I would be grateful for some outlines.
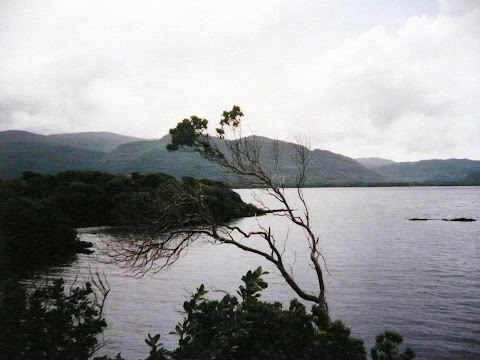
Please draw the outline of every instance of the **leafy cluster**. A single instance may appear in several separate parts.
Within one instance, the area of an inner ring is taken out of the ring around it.
[[[415,358],[415,352],[408,347],[402,354],[399,349],[399,344],[401,344],[403,340],[402,336],[397,333],[389,331],[385,331],[384,333],[377,336],[376,339],[376,344],[371,350],[371,354],[372,360],[411,360]]]
[[[167,149],[170,151],[178,150],[180,146],[194,146],[195,143],[200,133],[207,129],[208,120],[200,118],[196,116],[191,116],[190,119],[185,119],[178,124],[176,128],[170,130],[169,132],[172,137],[171,143],[167,145]]]
[[[12,280],[6,281],[0,290],[0,341],[0,358],[12,360],[21,359],[44,360],[87,360],[99,347],[97,337],[107,325],[102,315],[103,303],[106,293],[99,303],[91,283],[87,282],[84,286],[71,288],[69,293],[65,293],[65,285],[62,279],[57,279],[43,287],[39,288],[28,294],[23,286],[17,282]]]
[[[339,321],[330,322],[326,313],[319,306],[313,306],[311,313],[307,312],[305,306],[296,300],[292,301],[288,309],[284,309],[280,303],[271,303],[260,301],[260,292],[268,286],[261,277],[264,273],[260,267],[254,271],[250,271],[242,277],[243,285],[239,287],[240,300],[233,296],[227,294],[220,300],[209,300],[205,298],[207,292],[202,285],[197,290],[190,301],[185,302],[184,307],[186,315],[184,322],[175,328],[180,337],[179,346],[173,353],[174,359],[278,359],[366,359],[366,353],[361,340],[350,337],[350,330]]]

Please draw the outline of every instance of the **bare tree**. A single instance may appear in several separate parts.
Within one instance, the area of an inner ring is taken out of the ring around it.
[[[244,137],[241,130],[241,119],[243,114],[238,106],[234,106],[232,110],[224,112],[215,136],[208,135],[208,121],[194,116],[179,123],[176,128],[170,130],[171,142],[167,147],[171,151],[181,150],[197,152],[206,159],[220,166],[230,174],[230,179],[240,184],[257,188],[264,192],[279,204],[279,208],[272,209],[262,202],[263,212],[270,212],[285,218],[292,224],[302,229],[305,235],[305,244],[308,248],[309,257],[307,260],[315,271],[318,286],[316,290],[302,288],[295,279],[284,257],[284,248],[276,239],[270,228],[259,225],[257,229],[243,229],[238,226],[218,221],[211,213],[211,208],[205,204],[205,200],[201,193],[193,191],[183,193],[158,211],[156,220],[147,236],[129,236],[115,252],[114,257],[116,261],[129,265],[141,273],[155,266],[159,270],[172,264],[193,241],[206,238],[216,243],[230,244],[242,250],[265,258],[275,266],[288,284],[300,298],[316,303],[328,311],[326,301],[324,275],[326,268],[325,262],[319,248],[319,237],[314,233],[309,212],[302,188],[306,178],[308,165],[311,153],[307,142],[297,137],[297,143],[287,147],[276,141],[269,145],[259,137],[254,136]],[[296,189],[296,196],[301,204],[301,208],[293,208],[285,192],[286,183]],[[186,204],[195,205],[194,219],[174,216]],[[267,245],[266,250],[251,246],[245,239],[257,238]],[[287,173],[294,174],[292,178],[286,178]]]

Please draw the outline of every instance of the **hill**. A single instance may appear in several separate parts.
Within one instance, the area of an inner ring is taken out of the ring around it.
[[[61,145],[84,149],[106,152],[109,152],[115,149],[122,144],[145,140],[140,138],[116,134],[109,132],[83,132],[81,133],[74,133],[56,134],[47,136],[47,141],[52,144]]]
[[[98,167],[98,162],[104,154],[103,152],[82,149],[65,146],[59,146],[35,142],[5,142],[0,144],[0,178],[9,179],[20,177],[23,171],[32,171],[44,174],[54,174],[58,172],[71,169],[80,170],[94,170]]]
[[[94,170],[127,175],[135,172],[144,173],[165,173],[179,178],[187,176],[196,178],[227,182],[233,185],[240,185],[233,176],[202,158],[198,154],[184,151],[168,152],[166,146],[170,141],[169,135],[157,140],[148,140],[105,132],[41,135],[23,131],[0,131],[0,178],[9,179],[21,176],[23,171],[33,171],[45,174],[51,174],[67,170]],[[409,183],[468,184],[479,184],[480,162],[465,159],[431,160],[398,163],[380,158],[363,158],[355,160],[342,155],[323,150],[312,150],[306,181],[306,186],[372,184],[383,184],[401,182]],[[289,186],[294,182],[296,171],[295,160],[295,144],[279,141],[277,148],[280,152],[283,174],[275,174],[278,179]],[[255,142],[261,150],[259,154],[261,161],[268,166],[273,166],[270,156],[275,146],[273,140],[265,137],[252,136],[245,139]],[[271,168],[272,175],[275,170]]]
[[[233,175],[227,174],[221,169],[202,158],[197,154],[184,151],[169,152],[166,147],[169,141],[169,135],[157,141],[147,141],[124,144],[102,158],[101,162],[103,171],[112,172],[118,171],[126,174],[134,172],[146,173],[159,171],[177,177],[188,176],[213,180],[225,181],[238,184]],[[306,186],[313,186],[327,184],[344,184],[364,182],[388,182],[387,178],[373,171],[367,169],[353,159],[327,151],[319,150],[312,150],[307,177]],[[297,169],[293,159],[295,151],[294,144],[280,141],[277,145],[281,152],[281,161],[284,171],[281,175],[284,183],[288,185],[293,184]],[[246,139],[250,141],[254,141],[260,149],[260,160],[268,167],[271,162],[270,155],[274,146],[274,140],[264,137],[253,136]]]
[[[17,142],[45,142],[46,136],[33,133],[25,131],[15,130],[4,131],[0,132],[0,144],[6,143]]]
[[[368,158],[356,158],[355,160],[357,161],[365,167],[373,170],[379,167],[387,165],[395,164],[395,162],[391,160],[381,158],[377,157],[370,157]]]
[[[107,132],[91,132],[69,133],[46,135],[41,135],[25,131],[13,130],[0,132],[0,144],[4,143],[21,142],[25,143],[29,142],[43,143],[52,145],[65,146],[82,149],[105,152],[109,152],[121,145],[127,143],[144,140],[144,139]]]
[[[480,173],[480,161],[464,159],[449,159],[447,160],[424,160],[416,162],[404,162],[387,165],[375,168],[377,172],[392,179],[405,182],[432,183],[462,183],[470,181]]]
[[[196,154],[180,152],[172,153],[166,149],[166,144],[170,141],[164,138],[156,141],[142,141],[124,144],[104,156],[99,163],[99,168],[107,172],[125,174],[130,174],[134,172],[145,173],[153,173],[160,172],[180,178],[186,176],[194,177],[198,179],[225,180],[225,175],[222,170],[216,167]]]

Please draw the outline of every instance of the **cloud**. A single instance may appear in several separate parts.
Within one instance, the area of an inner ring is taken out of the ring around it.
[[[163,135],[169,126],[159,126],[159,121],[167,119],[174,122],[196,111],[206,111],[210,116],[213,106],[217,115],[223,108],[213,99],[223,97],[222,102],[230,102],[235,85],[241,82],[242,65],[240,50],[245,41],[276,21],[275,8],[278,1],[249,1],[237,3],[206,1],[201,3],[189,1],[165,2],[145,2],[140,6],[127,1],[100,1],[91,6],[81,2],[52,1],[27,4],[9,1],[3,3],[2,25],[0,29],[0,45],[3,50],[0,56],[0,100],[2,108],[0,130],[15,124],[34,130],[51,128],[49,132],[91,130],[95,125],[115,131]],[[239,70],[238,75],[231,76],[232,59],[237,57],[241,60],[233,61]]]
[[[462,15],[477,11],[480,9],[480,3],[476,0],[439,0],[440,13],[450,15]]]
[[[316,116],[323,120],[317,124],[317,135],[324,147],[329,147],[346,154],[360,154],[359,149],[379,154],[389,148],[395,148],[395,158],[430,156],[434,153],[443,156],[460,154],[468,142],[480,143],[480,125],[477,119],[480,108],[477,96],[480,92],[480,41],[478,27],[480,23],[480,13],[474,3],[466,1],[455,7],[450,2],[442,1],[442,11],[435,17],[417,16],[409,18],[403,27],[393,34],[388,34],[384,27],[376,27],[357,37],[345,40],[341,46],[331,50],[319,58],[318,65],[307,80],[318,84],[315,98],[308,101],[318,103]],[[478,158],[479,149],[470,147],[468,156]],[[357,146],[348,147],[348,141]]]
[[[139,5],[128,1],[98,1],[93,5],[80,1],[21,2],[8,0],[0,4],[0,131],[15,128],[44,133],[105,130],[145,137],[161,137],[179,120],[194,114],[216,121],[221,112],[234,104],[240,105],[246,114],[247,128],[258,134],[288,140],[292,133],[302,132],[310,135],[312,146],[352,156],[389,156],[396,160],[456,156],[478,158],[480,125],[477,116],[480,111],[477,95],[480,91],[480,19],[478,1],[440,0],[435,12],[430,2],[409,1],[381,6],[370,1],[362,1],[354,5],[347,1],[305,2],[297,4],[280,0],[232,2],[203,1],[143,2]]]

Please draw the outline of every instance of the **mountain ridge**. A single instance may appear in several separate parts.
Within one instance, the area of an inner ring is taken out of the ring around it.
[[[98,159],[102,157],[104,153],[92,150],[75,148],[61,145],[55,145],[39,142],[6,142],[0,144],[0,179],[8,179],[17,178],[21,176],[23,172],[28,171],[38,172],[44,174],[53,174],[67,170],[96,170]]]
[[[373,170],[381,166],[393,164],[397,162],[388,159],[377,157],[368,157],[366,158],[355,158],[355,160],[362,164],[364,166],[369,169],[373,169]]]
[[[93,170],[128,175],[134,172],[147,173],[162,172],[179,178],[186,176],[223,181],[235,184],[235,179],[217,166],[205,160],[195,153],[182,151],[170,152],[165,148],[170,141],[170,134],[157,139],[146,139],[116,134],[109,132],[90,132],[44,135],[18,130],[0,131],[0,178],[10,178],[19,177],[25,171],[33,171],[48,174],[69,170]],[[395,162],[381,158],[365,158],[355,159],[326,150],[312,149],[306,186],[365,185],[375,185],[401,183],[458,183],[469,182],[475,184],[480,176],[480,161],[466,159],[430,160],[423,160],[415,162]],[[285,170],[283,178],[287,185],[293,183],[296,169],[292,158],[295,153],[294,146],[299,146],[289,142],[277,141],[283,151],[282,160]],[[271,152],[275,140],[262,136],[252,135],[245,140],[257,142],[267,155]],[[262,155],[263,161],[268,161],[268,156]]]
[[[376,167],[375,170],[385,176],[405,182],[443,182],[447,183],[464,182],[467,178],[476,174],[480,174],[480,161],[465,159],[458,159],[452,158],[444,160],[440,159],[422,160],[414,162],[400,162],[393,164]]]
[[[147,140],[141,138],[118,134],[111,132],[104,131],[94,132],[62,133],[46,135],[43,135],[21,130],[8,130],[6,131],[0,132],[0,143],[10,142],[35,142],[79,148],[82,149],[109,152],[115,149],[122,144],[136,141]]]

